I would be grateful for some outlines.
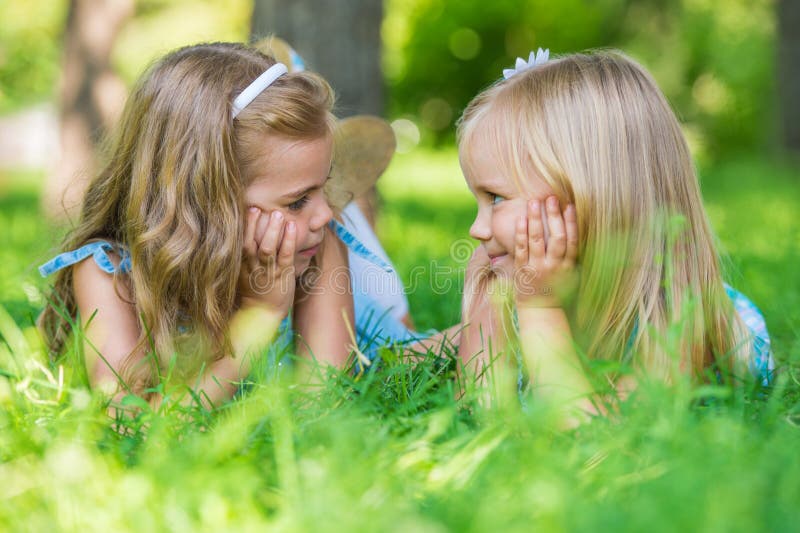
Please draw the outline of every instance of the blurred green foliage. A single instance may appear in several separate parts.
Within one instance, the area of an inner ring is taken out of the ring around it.
[[[34,268],[52,254],[53,237],[36,210],[38,191],[29,175],[0,176],[0,343],[0,522],[2,531],[366,531],[762,531],[793,531],[798,523],[800,420],[798,369],[800,362],[800,280],[795,272],[800,256],[800,186],[797,169],[746,156],[700,169],[708,210],[723,247],[732,255],[727,278],[764,310],[781,370],[776,387],[767,393],[747,386],[690,388],[684,384],[641,383],[631,401],[623,402],[613,417],[599,417],[576,431],[559,431],[546,404],[480,406],[475,389],[456,401],[453,380],[434,355],[407,365],[384,351],[384,366],[362,376],[333,371],[319,385],[305,386],[270,375],[258,380],[248,395],[211,413],[170,405],[130,421],[127,433],[112,430],[101,394],[70,380],[71,368],[46,363],[28,317],[43,305],[39,291],[45,284]],[[476,209],[459,173],[454,149],[398,154],[378,186],[385,200],[377,229],[405,282],[422,265],[422,281],[409,296],[414,317],[422,328],[447,326],[458,313],[459,290],[441,296],[431,289],[434,263],[462,268],[449,254],[453,243],[464,237]]]
[[[66,2],[59,0],[0,0],[0,73],[0,114],[9,112],[27,104],[36,103],[54,96],[59,76],[61,51],[61,36],[66,17]]]
[[[112,52],[112,61],[116,69],[128,83],[132,83],[152,60],[177,47],[197,42],[218,40],[247,41],[252,0],[135,0],[135,15],[123,27]],[[60,76],[63,31],[66,23],[69,4],[68,0],[0,0],[0,102],[0,114],[11,112],[27,105],[55,98]]]
[[[65,230],[54,228],[39,214],[42,174],[37,172],[22,172],[8,173],[0,172],[0,256],[0,302],[20,326],[31,326],[44,305],[41,289],[44,284],[35,268],[57,253],[56,247]]]
[[[730,253],[726,278],[763,308],[782,372],[772,393],[709,387],[700,392],[714,399],[704,404],[687,386],[664,389],[648,383],[613,418],[599,418],[575,432],[555,431],[547,410],[533,402],[527,411],[480,408],[473,393],[458,401],[433,356],[408,366],[386,357],[384,368],[358,379],[343,372],[313,390],[283,383],[258,384],[250,395],[211,414],[169,409],[138,418],[141,430],[124,435],[111,430],[100,394],[73,385],[38,352],[32,320],[44,304],[36,266],[56,253],[57,235],[38,212],[41,175],[0,175],[0,309],[0,367],[0,525],[7,531],[56,530],[313,530],[606,530],[787,530],[797,523],[800,430],[797,370],[800,363],[800,224],[800,185],[797,170],[754,156],[732,158],[727,152],[766,145],[770,138],[773,36],[771,0],[594,1],[590,2],[388,0],[384,31],[391,114],[408,116],[423,128],[423,143],[447,142],[462,106],[482,87],[494,81],[513,58],[541,45],[559,53],[595,46],[618,45],[650,68],[685,122],[697,154],[723,157],[700,170],[708,211],[724,252]],[[462,263],[452,258],[452,243],[465,237],[476,208],[460,175],[454,149],[398,154],[378,186],[385,201],[378,223],[380,237],[406,284],[421,278],[408,298],[419,328],[446,327],[458,319]],[[66,1],[0,1],[0,113],[51,97],[58,77],[59,39]],[[151,0],[137,4],[137,15],[120,38],[113,57],[127,80],[162,50],[201,39],[245,37],[248,1],[238,0],[216,20],[224,1]],[[431,284],[436,265],[450,268],[453,290],[442,296]]]
[[[499,78],[503,68],[512,65],[515,58],[539,47],[549,48],[554,55],[601,47],[618,47],[645,65],[654,75],[685,125],[694,150],[701,158],[765,145],[771,140],[773,115],[775,25],[773,0],[533,0],[461,1],[427,0],[388,0],[383,30],[385,48],[384,65],[390,92],[391,115],[407,115],[421,126],[423,142],[436,143],[452,141],[454,122],[473,95]]]
[[[207,41],[247,41],[253,0],[136,0],[136,11],[134,16],[123,28],[112,53],[112,61],[120,75],[130,84],[136,80],[149,63],[168,52],[179,47]]]
[[[388,115],[409,117],[420,129],[423,144],[451,143],[454,123],[469,100],[479,91],[500,77],[502,69],[534,48],[548,47],[554,55],[598,47],[620,47],[651,70],[682,120],[695,153],[701,159],[748,149],[764,149],[773,139],[773,125],[778,110],[774,108],[775,0],[497,0],[489,3],[479,0],[385,0],[384,38],[384,69],[389,90]],[[247,40],[252,0],[138,0],[134,18],[124,28],[113,51],[113,62],[125,80],[132,82],[150,61],[174,47],[205,40]],[[0,114],[53,97],[59,74],[61,39],[68,3],[64,0],[0,0]]]

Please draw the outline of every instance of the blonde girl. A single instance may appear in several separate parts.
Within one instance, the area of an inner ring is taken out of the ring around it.
[[[341,366],[350,353],[347,323],[354,323],[345,248],[329,228],[333,214],[322,191],[330,175],[333,122],[331,89],[321,77],[309,72],[291,72],[271,58],[240,44],[218,43],[185,47],[167,55],[147,71],[130,94],[105,166],[86,190],[80,221],[64,241],[65,252],[41,267],[43,275],[55,273],[53,295],[39,322],[53,355],[63,354],[75,319],[82,323],[88,381],[124,395],[132,391],[158,403],[161,394],[152,389],[167,377],[195,388],[210,405],[229,398],[252,368],[248,353],[270,342],[281,322],[286,332],[290,311],[299,352]]]
[[[579,350],[587,358],[619,361],[648,376],[673,380],[678,372],[699,380],[719,379],[745,365],[762,383],[769,383],[774,366],[762,315],[745,297],[724,283],[715,241],[702,202],[696,174],[679,122],[651,76],[638,64],[619,52],[605,51],[551,58],[541,49],[505,72],[504,78],[474,98],[465,111],[458,127],[459,156],[465,178],[478,203],[478,213],[469,234],[481,242],[469,268],[468,285],[482,287],[468,301],[460,354],[471,367],[487,365],[488,354],[480,335],[490,332],[496,349],[504,344],[503,321],[488,303],[485,279],[505,279],[512,290],[521,350],[535,395],[594,410],[588,398],[593,389],[580,363]],[[635,387],[636,378],[611,378],[618,390]]]

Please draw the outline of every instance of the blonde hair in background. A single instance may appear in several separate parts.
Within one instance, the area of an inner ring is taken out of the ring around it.
[[[265,135],[312,140],[333,132],[332,91],[323,78],[308,72],[285,74],[259,95],[233,120],[230,115],[233,98],[276,61],[242,44],[214,43],[180,48],[158,61],[142,76],[129,97],[114,137],[108,142],[106,166],[87,186],[80,221],[66,236],[62,248],[69,251],[95,239],[107,239],[130,250],[132,266],[131,276],[115,275],[115,283],[127,283],[143,331],[137,350],[153,347],[158,357],[156,366],[145,362],[133,366],[131,353],[121,375],[136,393],[153,384],[166,370],[173,353],[181,355],[179,367],[191,373],[207,360],[221,358],[230,348],[226,327],[237,306],[238,274],[241,268],[245,215],[244,190],[256,174],[256,162],[263,156]],[[39,322],[53,357],[62,354],[77,312],[73,291],[71,268],[57,272],[50,301]]]
[[[580,347],[589,357],[621,360],[669,381],[675,368],[698,378],[712,363],[731,371],[737,350],[749,348],[747,332],[725,291],[713,234],[703,206],[695,169],[677,118],[651,76],[633,60],[614,50],[564,56],[500,81],[475,97],[465,111],[458,125],[458,140],[462,163],[469,168],[473,150],[489,150],[498,160],[501,172],[525,191],[527,175],[540,177],[555,191],[563,205],[574,202],[578,216],[580,247],[579,265],[580,281],[570,317]]]

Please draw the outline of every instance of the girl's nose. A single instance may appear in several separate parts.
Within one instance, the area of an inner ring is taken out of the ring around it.
[[[489,222],[487,218],[481,214],[480,209],[469,231],[470,236],[475,239],[481,241],[488,241],[491,237],[491,230]]]
[[[312,231],[318,231],[329,223],[333,217],[333,213],[324,196],[321,193],[315,206],[314,214],[309,222],[309,229]]]

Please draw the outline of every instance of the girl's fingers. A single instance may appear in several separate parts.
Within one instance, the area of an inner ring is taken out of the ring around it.
[[[296,225],[294,221],[289,221],[286,226],[285,234],[280,246],[280,250],[278,256],[278,266],[282,269],[286,269],[293,266],[296,246]]]
[[[577,260],[578,252],[578,228],[575,204],[569,204],[566,208],[564,214],[566,233],[566,257],[572,264]]]
[[[544,224],[542,217],[539,200],[533,199],[528,202],[527,216],[528,234],[528,247],[529,259],[542,259],[545,255]]]
[[[273,211],[270,218],[265,234],[259,244],[259,259],[263,262],[268,262],[275,259],[279,247],[285,220],[283,214],[279,211]]]
[[[256,252],[258,249],[258,247],[263,239],[270,222],[271,218],[271,214],[268,212],[261,212],[259,217],[255,226],[254,239],[256,246]]]
[[[529,257],[528,246],[528,233],[527,228],[528,226],[526,217],[520,216],[517,221],[515,231],[515,241],[514,262],[517,270],[521,269],[527,265]]]
[[[257,248],[257,244],[255,240],[255,232],[257,223],[261,214],[260,208],[254,207],[249,207],[246,216],[244,238],[244,252],[247,257],[255,257]]]
[[[547,243],[547,255],[550,259],[558,261],[563,260],[566,249],[566,230],[558,199],[554,196],[549,196],[546,201],[547,221],[549,232],[549,239]]]

